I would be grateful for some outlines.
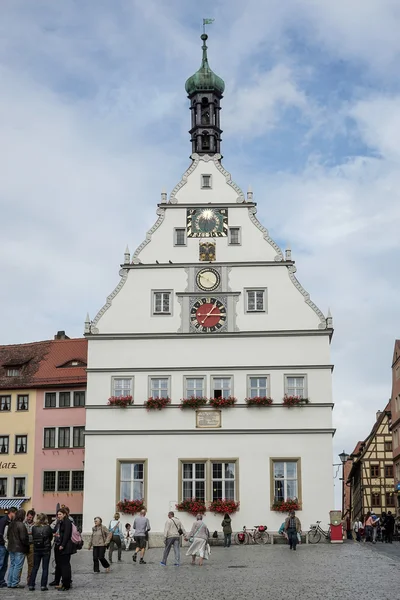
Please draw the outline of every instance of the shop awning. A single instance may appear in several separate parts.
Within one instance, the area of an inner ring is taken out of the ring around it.
[[[3,498],[1,499],[0,500],[0,509],[4,509],[2,510],[8,509],[12,507],[19,509],[25,501],[29,500],[31,498]]]

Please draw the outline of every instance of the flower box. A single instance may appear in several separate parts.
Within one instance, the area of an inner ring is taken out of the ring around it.
[[[113,396],[108,399],[108,405],[111,406],[116,406],[124,408],[133,404],[133,400],[132,396]]]
[[[289,512],[293,510],[301,510],[301,504],[297,501],[299,500],[291,500],[289,499],[285,501],[277,501],[273,503],[271,510],[278,512]]]
[[[193,515],[203,514],[207,511],[205,501],[194,498],[189,500],[185,500],[175,505],[177,510],[183,512],[187,512]]]
[[[264,396],[255,396],[257,397],[246,398],[245,400],[248,406],[268,406],[272,404],[273,402],[272,398]]]
[[[236,502],[233,500],[220,499],[222,500],[217,500],[210,503],[209,511],[215,514],[218,513],[223,514],[227,513],[232,514],[239,510],[240,502]]]
[[[117,510],[120,512],[133,515],[141,511],[144,507],[144,500],[129,500],[125,499],[117,503]]]
[[[180,407],[181,409],[188,408],[196,409],[205,406],[209,400],[205,397],[200,397],[192,396],[188,398],[181,399],[181,403]]]
[[[171,403],[171,402],[170,398],[166,397],[154,398],[156,397],[152,397],[148,398],[144,403],[144,405],[148,411],[151,410],[160,410],[164,408],[169,404]]]
[[[217,408],[221,408],[230,407],[234,405],[237,401],[236,397],[230,396],[226,397],[228,398],[210,398],[209,403],[212,407]]]
[[[303,404],[308,404],[309,402],[308,398],[304,398],[300,396],[291,396],[285,395],[283,399],[283,404],[287,406],[295,406]]]

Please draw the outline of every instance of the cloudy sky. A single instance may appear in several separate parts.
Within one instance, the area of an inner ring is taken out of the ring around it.
[[[210,65],[227,82],[222,115],[224,165],[243,189],[252,183],[260,220],[283,247],[290,243],[301,282],[324,313],[330,305],[335,327],[333,346],[336,439],[335,452],[352,450],[358,439],[366,438],[378,409],[382,409],[390,396],[390,369],[394,338],[399,337],[400,103],[400,5],[398,0],[237,0],[145,0],[34,0],[2,0],[0,10],[0,132],[1,172],[0,183],[1,233],[0,272],[1,343],[15,343],[50,338],[61,328],[71,336],[81,336],[86,311],[93,317],[119,279],[118,270],[127,242],[132,253],[153,221],[162,186],[171,191],[189,164],[189,114],[183,82],[200,66],[200,36],[202,17],[216,18],[209,30]]]

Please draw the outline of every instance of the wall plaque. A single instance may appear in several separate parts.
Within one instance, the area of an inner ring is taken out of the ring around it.
[[[221,428],[221,410],[197,410],[196,413],[196,428]]]

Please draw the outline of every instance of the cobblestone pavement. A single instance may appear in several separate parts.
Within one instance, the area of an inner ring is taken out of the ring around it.
[[[374,545],[370,543],[363,545],[375,553],[382,554],[391,558],[396,561],[400,562],[400,541],[396,541],[391,544],[386,543],[378,542]]]
[[[400,585],[400,572],[398,560],[394,560],[372,547],[353,543],[346,543],[342,545],[301,545],[295,553],[289,550],[287,546],[276,545],[221,548],[212,548],[211,558],[203,567],[189,566],[190,558],[182,554],[182,567],[174,567],[172,552],[167,568],[160,565],[161,549],[151,549],[146,554],[147,565],[133,564],[130,553],[123,553],[123,563],[112,564],[112,573],[93,574],[91,552],[83,550],[73,557],[73,589],[69,592],[48,591],[45,595],[47,600],[65,596],[80,600],[187,600],[192,597],[207,600],[256,599],[281,600],[294,597],[303,600],[325,599],[332,600],[368,599],[391,600],[397,596]],[[23,597],[42,598],[42,592],[37,591],[33,594],[27,590],[10,590],[0,589],[0,600],[19,600]]]

